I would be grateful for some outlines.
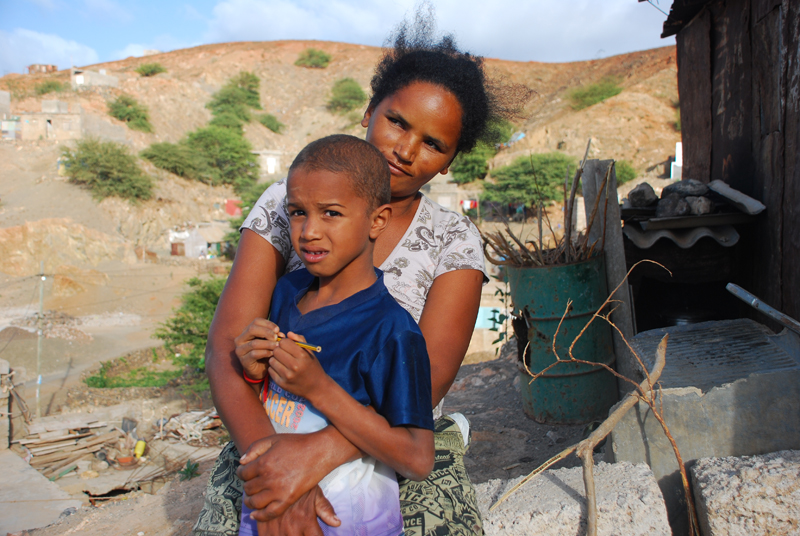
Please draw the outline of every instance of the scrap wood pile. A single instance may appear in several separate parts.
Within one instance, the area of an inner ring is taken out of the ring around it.
[[[30,465],[50,479],[55,480],[77,469],[79,461],[97,459],[96,453],[104,451],[105,456],[112,464],[120,452],[126,451],[126,446],[131,440],[125,432],[114,426],[109,427],[106,422],[89,419],[72,418],[61,421],[53,421],[28,424],[28,435],[16,442],[20,447]]]
[[[157,420],[158,430],[153,438],[157,440],[176,441],[195,446],[219,446],[219,440],[226,433],[222,427],[222,423],[215,408],[202,411],[191,411],[165,419]]]
[[[605,228],[600,239],[589,243],[589,235],[598,214],[607,212],[608,196],[605,196],[604,206],[600,206],[600,200],[602,196],[598,195],[592,208],[585,232],[577,232],[574,228],[576,193],[584,171],[591,145],[591,138],[587,144],[584,157],[571,180],[568,171],[563,186],[564,210],[564,235],[558,237],[543,206],[543,195],[536,202],[538,229],[538,240],[523,241],[514,234],[506,220],[505,231],[489,232],[482,232],[485,257],[493,264],[521,267],[558,265],[587,260],[603,250],[605,239]],[[545,224],[555,240],[555,247],[545,248],[543,228]],[[613,168],[613,162],[607,169],[599,190],[606,190]],[[533,168],[534,178],[537,171]]]

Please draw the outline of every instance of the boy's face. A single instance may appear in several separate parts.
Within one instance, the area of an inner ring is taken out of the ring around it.
[[[312,275],[324,278],[353,273],[355,277],[360,277],[366,267],[372,268],[372,246],[370,239],[375,239],[383,228],[375,230],[375,211],[368,211],[368,202],[354,192],[350,179],[345,175],[325,170],[310,170],[300,167],[290,173],[287,191],[287,206],[290,223],[292,245],[303,263]]]

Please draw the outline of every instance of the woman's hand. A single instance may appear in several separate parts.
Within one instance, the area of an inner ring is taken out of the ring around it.
[[[298,396],[308,399],[314,394],[320,395],[322,383],[328,376],[315,356],[310,352],[298,346],[295,342],[306,342],[304,336],[289,332],[288,338],[281,340],[274,349],[273,356],[269,361],[269,373],[272,380],[282,388]]]
[[[279,517],[262,521],[259,512],[254,512],[253,516],[257,521],[258,535],[263,536],[324,536],[316,517],[330,526],[338,527],[342,523],[335,514],[329,502],[324,496],[320,488],[317,486],[305,494],[284,513]]]
[[[253,519],[262,520],[273,519],[283,514],[293,504],[314,488],[333,468],[359,456],[360,452],[342,438],[338,431],[326,429],[312,434],[276,434],[255,442],[240,459],[241,465],[236,473],[244,482],[245,499],[247,506],[255,511]],[[349,459],[336,458],[336,445],[344,441],[350,448],[338,448],[349,453]],[[330,525],[332,519],[323,519]]]
[[[256,318],[247,327],[234,341],[236,346],[235,352],[246,375],[253,380],[262,380],[266,378],[269,360],[278,344],[278,339],[286,336],[280,331],[277,325],[270,321],[262,318]]]

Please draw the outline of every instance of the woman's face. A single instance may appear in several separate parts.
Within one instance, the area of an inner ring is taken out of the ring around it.
[[[366,140],[379,149],[388,162],[391,173],[391,187],[393,199],[414,195],[438,173],[446,174],[455,156],[461,130],[462,107],[456,97],[448,90],[440,86],[426,82],[414,82],[381,100],[376,107],[368,109],[361,124],[367,128]]]

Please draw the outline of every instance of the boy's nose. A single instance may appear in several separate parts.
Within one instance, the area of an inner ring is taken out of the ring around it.
[[[306,219],[306,220],[301,230],[301,237],[306,240],[314,239],[320,236],[319,230],[319,226],[316,218],[310,217]]]

